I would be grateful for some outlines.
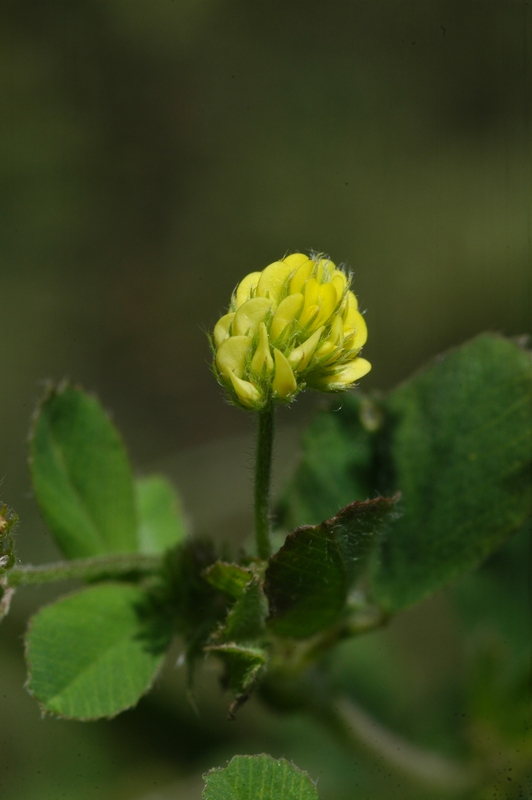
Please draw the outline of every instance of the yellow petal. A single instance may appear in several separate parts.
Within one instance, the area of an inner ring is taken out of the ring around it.
[[[293,269],[298,269],[301,265],[309,260],[305,254],[299,253],[295,253],[285,257],[283,260],[285,264],[289,264]]]
[[[324,284],[319,287],[318,296],[318,304],[320,308],[320,311],[314,325],[322,325],[331,317],[337,305],[339,299],[337,295],[336,289],[333,284],[329,282]]]
[[[342,350],[329,340],[327,340],[320,345],[317,349],[315,355],[320,360],[320,364],[325,364],[333,362],[338,357],[342,354]]]
[[[288,356],[288,360],[291,366],[298,371],[301,371],[305,369],[313,356],[324,329],[323,325],[298,347],[293,350]]]
[[[256,294],[260,297],[268,297],[276,303],[279,301],[280,295],[284,285],[290,275],[295,270],[292,266],[282,261],[278,261],[269,265],[262,271],[261,276],[257,285]]]
[[[299,318],[299,324],[301,329],[308,328],[316,319],[320,311],[319,300],[319,293],[320,285],[314,277],[310,277],[306,282],[304,288],[304,303],[302,311]]]
[[[335,345],[341,345],[343,341],[343,322],[341,316],[336,316],[333,320],[328,338],[328,341],[332,342]]]
[[[243,380],[234,375],[233,371],[229,371],[228,375],[232,383],[235,392],[241,404],[249,408],[259,407],[262,403],[262,396],[260,392],[251,382]]]
[[[271,339],[273,343],[278,341],[286,327],[291,324],[297,319],[303,305],[304,299],[302,294],[297,293],[288,295],[285,299],[281,301],[275,312],[271,323],[270,332]]]
[[[355,330],[358,322],[358,315],[359,313],[357,308],[353,306],[348,304],[344,310],[343,315],[343,323],[344,333],[350,333]]]
[[[306,281],[304,289],[305,307],[318,304],[319,291],[320,287],[320,283],[313,277],[311,277]]]
[[[347,277],[343,271],[336,269],[333,274],[331,281],[336,288],[340,298],[343,294],[347,286],[348,282]]]
[[[237,377],[241,377],[245,371],[246,361],[252,342],[251,337],[245,336],[232,336],[221,343],[216,355],[216,364],[220,373],[226,377],[230,377],[230,373],[234,373]]]
[[[367,342],[367,327],[363,316],[357,311],[351,311],[348,319],[349,329],[347,326],[347,322],[344,322],[344,344],[347,349],[359,349]]]
[[[222,342],[230,335],[231,324],[235,315],[234,313],[228,313],[220,318],[220,319],[216,324],[213,333],[213,337],[216,347],[219,347]]]
[[[272,386],[275,395],[281,398],[288,398],[297,390],[297,383],[291,367],[285,356],[276,348],[274,348],[275,368],[275,373]]]
[[[314,323],[315,323],[320,312],[320,307],[316,304],[303,309],[299,319],[299,325],[301,329],[310,329]]]
[[[336,268],[334,263],[330,259],[326,258],[320,258],[316,263],[316,270],[315,274],[317,279],[320,283],[327,281],[329,281],[332,275]]]
[[[353,292],[349,290],[345,295],[343,307],[344,311],[344,319],[355,310],[358,310],[358,302],[356,297]]]
[[[301,292],[305,283],[310,276],[314,267],[314,262],[310,259],[308,259],[300,265],[292,278],[290,282],[290,293],[294,293]]]
[[[357,357],[354,361],[350,362],[337,372],[320,379],[319,384],[324,387],[326,386],[332,389],[338,390],[347,388],[355,382],[367,374],[371,369],[371,364],[365,359]]]
[[[252,296],[253,292],[257,285],[261,275],[261,272],[254,272],[247,275],[239,284],[235,292],[234,303],[235,310],[237,309]]]
[[[270,374],[273,370],[274,363],[271,355],[267,330],[264,322],[261,322],[259,328],[259,341],[251,362],[251,370],[258,376]]]
[[[233,324],[233,335],[246,335],[253,336],[261,323],[269,312],[271,308],[271,301],[262,297],[255,297],[242,304],[236,313]]]

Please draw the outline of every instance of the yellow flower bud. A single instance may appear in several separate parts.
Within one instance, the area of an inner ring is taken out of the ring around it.
[[[259,329],[259,339],[257,347],[251,361],[251,369],[254,374],[259,377],[264,373],[269,376],[274,368],[274,364],[270,349],[268,333],[264,322],[261,322]]]
[[[288,402],[306,386],[322,391],[341,391],[350,387],[371,369],[369,362],[359,356],[367,337],[367,328],[363,317],[359,311],[356,297],[350,288],[350,276],[324,255],[295,253],[271,264],[261,271],[250,273],[238,285],[233,295],[229,311],[220,318],[213,331],[214,372],[234,403],[248,409],[262,410],[273,401]]]
[[[279,349],[274,348],[275,368],[275,372],[272,385],[274,396],[284,399],[290,399],[295,393],[297,389],[297,383],[293,372],[289,362]]]

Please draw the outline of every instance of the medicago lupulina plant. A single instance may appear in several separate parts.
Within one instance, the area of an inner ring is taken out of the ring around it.
[[[368,332],[347,272],[324,255],[295,253],[247,275],[234,290],[228,309],[212,330],[213,371],[231,403],[258,417],[254,497],[254,545],[231,557],[227,544],[188,535],[174,487],[161,475],[134,479],[120,436],[95,398],[69,383],[49,388],[35,416],[30,441],[30,466],[35,498],[65,560],[37,567],[16,563],[13,538],[14,513],[4,506],[0,513],[0,613],[5,616],[17,587],[75,578],[89,585],[38,610],[26,633],[28,687],[44,711],[67,719],[88,720],[111,717],[133,706],[151,687],[175,636],[181,640],[192,684],[195,663],[206,657],[220,661],[232,719],[253,692],[277,711],[308,713],[351,747],[363,744],[415,781],[456,796],[480,797],[497,783],[491,755],[479,745],[473,728],[458,760],[426,752],[371,722],[330,678],[331,655],[339,643],[372,630],[478,566],[529,519],[532,505],[532,362],[522,342],[486,333],[445,355],[386,395],[348,391],[372,368],[361,354]],[[260,756],[235,758],[226,769],[207,774],[205,798],[317,798],[316,789],[308,777],[287,763]],[[272,513],[270,491],[275,407],[292,401],[306,388],[331,394],[330,404],[318,413],[304,437],[300,463]],[[497,747],[515,753],[515,742],[531,735],[514,724],[511,734],[498,732]],[[515,776],[531,774],[531,741],[512,762]],[[520,703],[515,687],[523,677],[517,668],[505,702]],[[493,713],[488,725],[504,727]]]

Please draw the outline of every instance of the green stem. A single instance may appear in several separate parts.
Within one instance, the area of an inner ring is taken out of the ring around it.
[[[34,585],[58,581],[75,579],[88,580],[99,580],[125,577],[131,575],[149,575],[160,571],[162,561],[160,557],[140,554],[114,554],[107,556],[95,557],[54,563],[38,566],[27,565],[15,567],[7,572],[5,578],[5,585],[12,587],[22,585]]]
[[[258,556],[266,561],[271,556],[270,530],[270,491],[274,425],[274,417],[273,404],[259,413],[259,419],[255,474],[255,531]]]

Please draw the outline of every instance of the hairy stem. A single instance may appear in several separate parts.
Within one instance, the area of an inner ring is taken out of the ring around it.
[[[160,557],[137,554],[113,554],[113,555],[80,559],[53,563],[40,566],[27,565],[15,567],[6,573],[5,580],[7,586],[32,585],[72,579],[91,580],[98,580],[124,577],[130,575],[148,575],[156,573],[161,567],[162,562]]]
[[[270,491],[274,425],[274,417],[273,404],[259,413],[258,435],[255,471],[255,532],[258,557],[267,560],[271,554],[270,531]]]

